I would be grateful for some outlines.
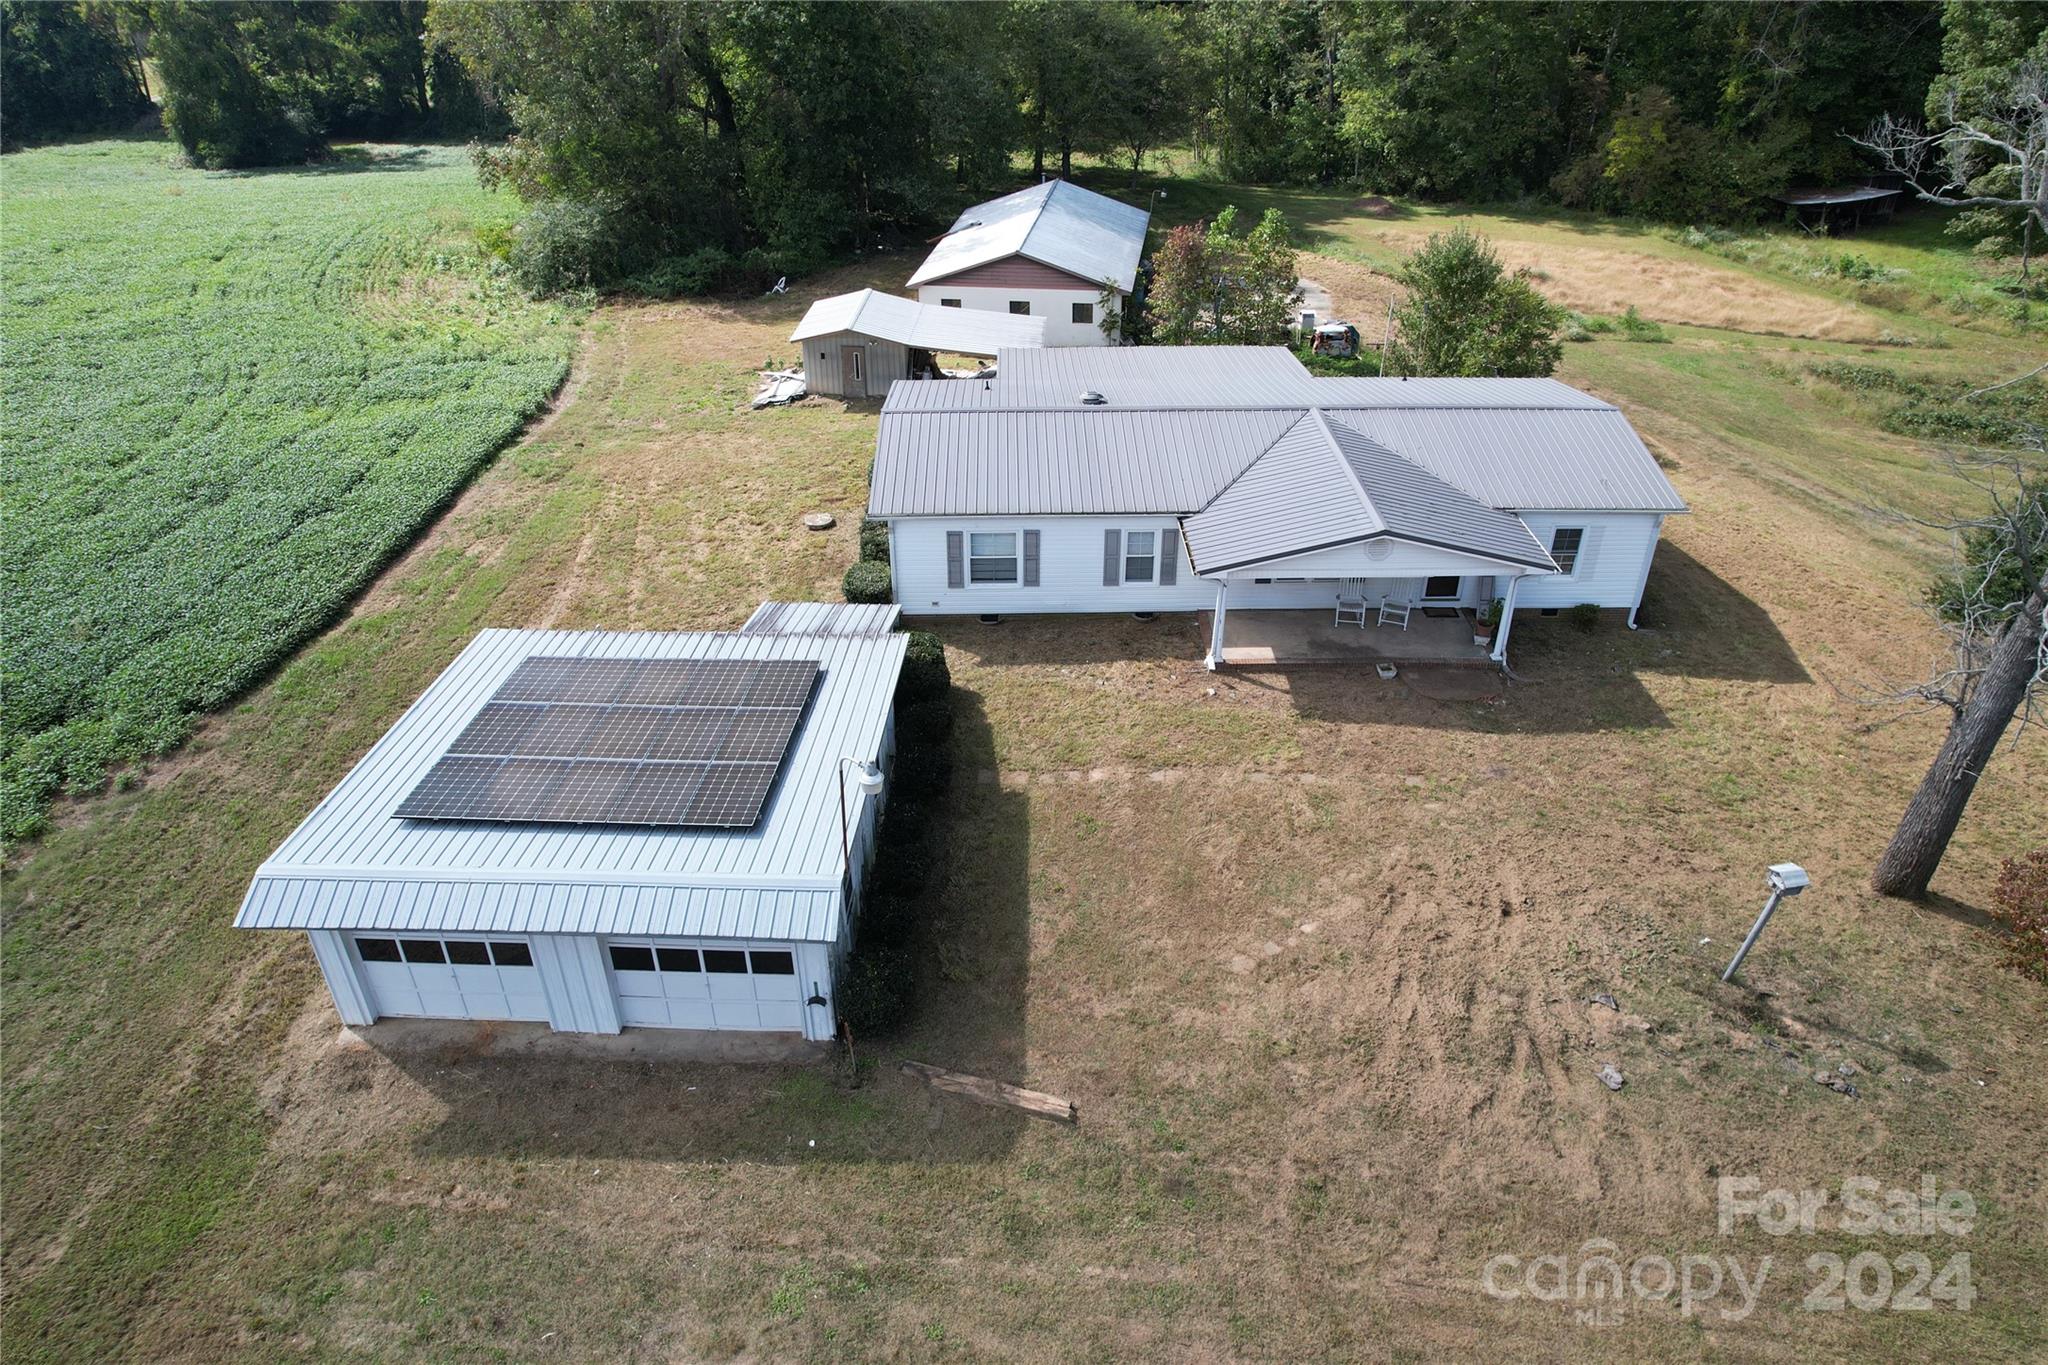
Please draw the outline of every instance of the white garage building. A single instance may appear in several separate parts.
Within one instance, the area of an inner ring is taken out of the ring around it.
[[[770,1031],[826,1040],[835,1033],[834,972],[851,940],[858,889],[881,803],[879,774],[893,751],[893,696],[906,648],[892,608],[766,603],[739,633],[486,630],[477,637],[259,869],[235,920],[238,928],[306,931],[343,1022],[359,1026],[387,1017],[547,1021],[556,1031],[616,1033],[625,1027]]]

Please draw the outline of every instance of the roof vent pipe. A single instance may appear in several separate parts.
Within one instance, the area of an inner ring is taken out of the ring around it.
[[[1079,401],[1084,405],[1097,406],[1106,405],[1106,400],[1103,394],[1097,391],[1090,390],[1081,392]]]

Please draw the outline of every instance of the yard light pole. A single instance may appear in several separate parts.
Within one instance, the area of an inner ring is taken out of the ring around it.
[[[842,845],[842,864],[844,873],[850,877],[850,836],[845,773],[847,763],[857,764],[858,769],[857,784],[861,792],[871,796],[880,792],[884,784],[884,775],[873,763],[847,756],[840,759],[836,772],[838,784]]]
[[[1721,977],[1724,983],[1731,982],[1783,898],[1799,895],[1810,883],[1809,875],[1796,863],[1783,863],[1770,866],[1767,871],[1767,883],[1770,894],[1759,916]]]

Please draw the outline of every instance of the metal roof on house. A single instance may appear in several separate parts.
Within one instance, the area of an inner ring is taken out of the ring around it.
[[[1021,256],[1088,281],[1110,283],[1126,293],[1133,289],[1149,223],[1149,212],[1062,180],[1052,180],[967,209],[907,282],[912,288],[1013,256]]]
[[[908,413],[884,417],[879,425],[868,509],[873,516],[1135,513],[1170,514],[1198,509],[1303,415],[1300,409],[1211,412],[1082,410],[1067,412]]]
[[[1045,318],[931,305],[867,289],[814,301],[789,339],[793,342],[838,333],[856,333],[920,349],[966,355],[993,357],[1006,348],[1035,348],[1044,346]]]
[[[1181,519],[1191,559],[1198,573],[1207,574],[1320,549],[1388,536],[1549,571],[1556,567],[1528,527],[1515,514],[1490,507],[1313,408],[1202,510]]]
[[[1522,510],[1619,510],[1683,513],[1687,506],[1622,412],[1604,404],[1588,409],[1427,409],[1330,407],[1329,415],[1492,507]]]
[[[243,928],[370,928],[507,932],[638,933],[831,940],[835,935],[840,880],[839,761],[845,756],[874,760],[880,752],[907,641],[899,635],[492,630],[482,631],[258,870],[234,923]],[[522,660],[535,655],[633,658],[816,659],[823,674],[759,824],[746,830],[425,822],[394,819],[396,806]],[[848,793],[856,819],[866,799],[854,785]]]
[[[875,516],[1137,513],[1181,515],[1199,511],[1310,410],[1319,410],[1493,509],[1683,512],[1685,505],[1622,413],[1611,405],[1551,379],[1345,379],[1312,377],[1284,347],[1186,347],[1182,348],[1060,348],[1002,353],[996,375],[986,380],[901,381],[891,387],[879,424],[868,511]],[[1100,406],[1082,400],[1087,392],[1101,394]]]

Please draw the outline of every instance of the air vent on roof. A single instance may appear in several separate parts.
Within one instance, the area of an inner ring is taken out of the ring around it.
[[[1097,391],[1089,390],[1081,393],[1079,401],[1085,405],[1099,406],[1107,404],[1104,395]]]

